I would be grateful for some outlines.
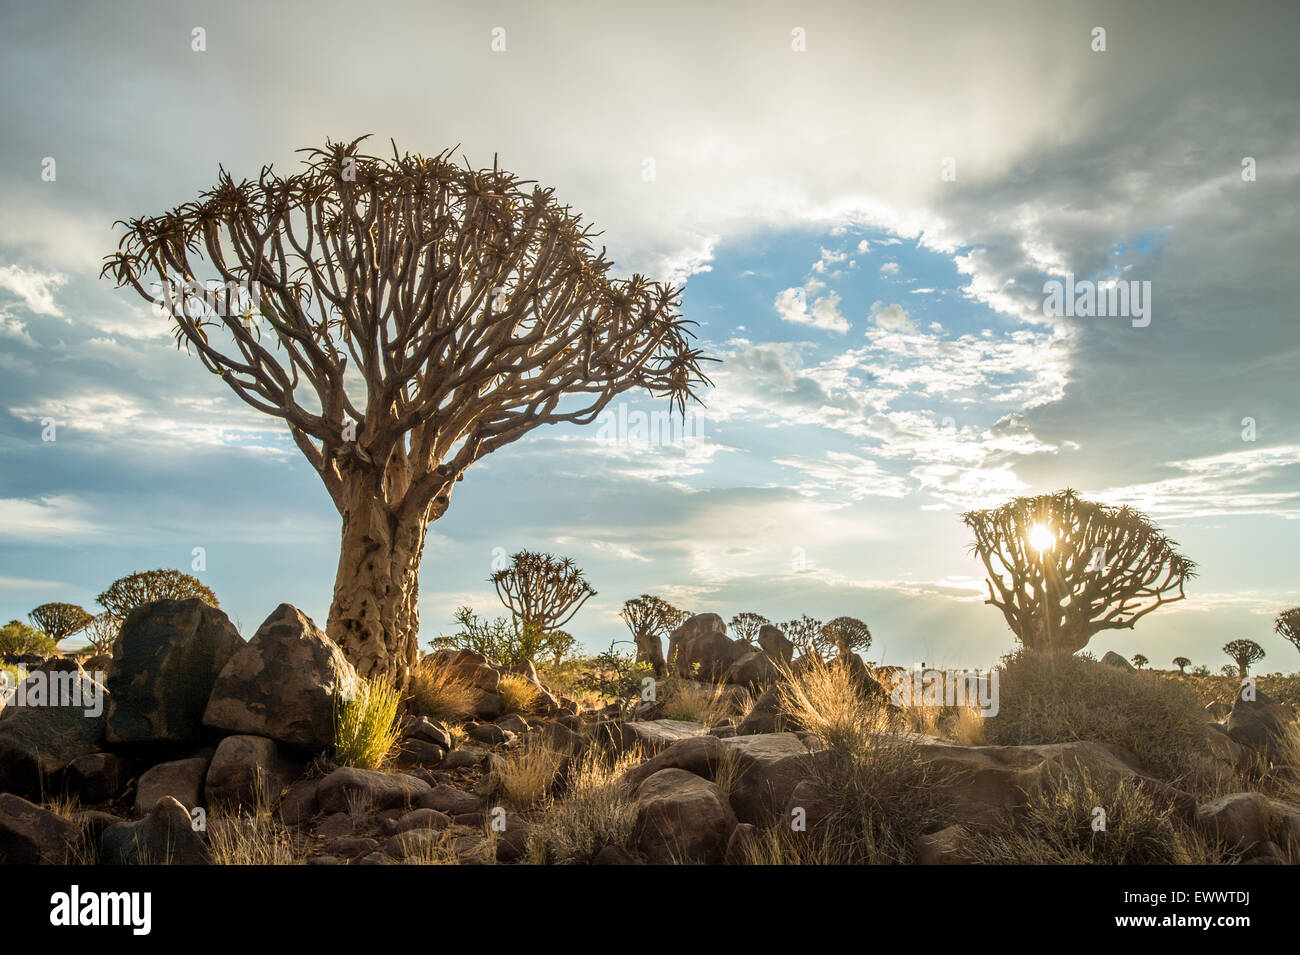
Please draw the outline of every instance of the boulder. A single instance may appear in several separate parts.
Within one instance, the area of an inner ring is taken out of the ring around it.
[[[95,803],[110,799],[122,791],[132,775],[130,766],[116,755],[109,753],[92,753],[78,758],[68,765],[64,772],[64,783],[66,791],[74,795],[83,803]]]
[[[68,862],[80,838],[80,829],[76,823],[10,793],[0,793],[0,865],[61,865]]]
[[[794,652],[794,645],[777,626],[770,624],[764,624],[758,632],[757,641],[759,647],[770,657],[775,661],[787,665],[792,661]]]
[[[145,817],[134,822],[124,822],[108,827],[101,837],[101,863],[109,865],[212,865],[211,855],[196,831],[186,807],[170,796],[161,797]]]
[[[16,689],[14,697],[0,712],[0,789],[30,795],[41,791],[49,777],[61,772],[75,760],[98,751],[105,738],[106,702],[111,706],[110,695],[73,662],[60,662],[57,666],[32,672]]]
[[[400,740],[395,759],[398,766],[411,769],[437,766],[441,764],[447,755],[447,751],[442,747],[422,739],[407,738]]]
[[[441,830],[450,827],[451,819],[447,814],[431,808],[419,808],[406,813],[393,823],[393,834],[415,830]]]
[[[623,776],[630,789],[634,788],[650,776],[663,769],[671,768],[682,769],[708,779],[713,779],[717,768],[724,755],[723,741],[712,735],[701,735],[679,740],[669,745],[650,760],[632,767]]]
[[[589,744],[587,739],[560,722],[556,721],[543,724],[530,730],[527,737],[529,745],[541,745],[555,752],[570,756],[579,756],[588,749]]]
[[[592,859],[590,864],[603,866],[612,865],[638,865],[638,860],[622,846],[610,844],[603,847]]]
[[[762,693],[751,708],[747,716],[736,726],[735,736],[745,736],[780,732],[787,728],[796,728],[797,722],[781,713],[781,693],[779,685],[774,684]]]
[[[232,735],[224,738],[218,746],[208,767],[205,782],[206,801],[211,805],[247,808],[275,808],[284,787],[295,774],[294,767],[282,757],[274,741],[266,737],[245,735]]]
[[[773,657],[762,651],[751,651],[743,654],[728,668],[725,678],[726,682],[757,690],[773,683],[781,676],[778,666]]]
[[[613,751],[621,753],[639,746],[645,754],[655,754],[678,740],[705,734],[707,727],[700,723],[666,719],[650,721],[609,721],[593,724],[588,727],[592,738]]]
[[[264,736],[284,746],[309,751],[322,751],[332,743],[336,698],[347,698],[359,690],[358,676],[339,648],[308,617],[290,605],[282,604],[266,619],[252,639],[231,656],[217,678],[203,716],[203,724],[226,733]]]
[[[507,731],[495,723],[471,723],[466,726],[466,733],[469,738],[489,745],[495,745],[507,742]]]
[[[669,768],[658,771],[640,784],[635,793],[637,847],[651,864],[670,864],[678,862],[721,863],[725,856],[728,840],[737,820],[717,784],[680,769]]]
[[[1207,837],[1237,849],[1248,852],[1269,841],[1270,832],[1273,824],[1273,813],[1270,799],[1263,794],[1246,792],[1229,794],[1199,806],[1196,815],[1196,824]]]
[[[244,642],[226,614],[196,598],[184,600],[160,600],[142,606],[131,612],[121,627],[106,680],[110,694],[107,717],[107,739],[112,743],[195,742],[200,736],[204,710],[219,673]]]
[[[484,804],[482,798],[444,784],[429,789],[418,795],[418,804],[421,808],[432,809],[449,816],[454,816],[481,810]]]
[[[279,811],[280,821],[287,826],[297,826],[306,822],[319,811],[317,795],[321,780],[317,778],[301,779],[292,785],[280,800]]]
[[[413,806],[421,795],[428,792],[431,787],[424,781],[405,774],[391,774],[349,767],[339,767],[321,780],[316,791],[316,802],[320,810],[327,812],[349,812],[359,808],[372,811]]]
[[[203,805],[203,785],[210,761],[203,757],[192,757],[158,764],[146,771],[137,782],[135,807],[137,815],[142,816],[149,812],[165,797],[171,797],[185,807],[187,811]]]
[[[1124,657],[1113,651],[1107,651],[1100,660],[1101,663],[1127,671],[1136,672],[1136,668]]]
[[[413,717],[407,716],[403,724],[401,736],[405,739],[418,739],[438,746],[445,750],[453,749],[453,742],[449,731],[443,723],[423,716]]]
[[[716,683],[723,681],[729,668],[739,657],[753,649],[750,645],[726,637],[726,626],[719,614],[695,614],[670,634],[668,665],[674,675]]]
[[[793,825],[796,819],[801,821],[803,827],[802,831],[809,833],[820,833],[831,821],[836,805],[833,795],[822,783],[812,779],[803,779],[796,783],[787,800],[782,819],[783,825]]]
[[[1232,704],[1222,701],[1213,701],[1205,706],[1207,715],[1212,721],[1221,723],[1228,717],[1232,710]]]
[[[969,835],[961,826],[953,825],[934,833],[918,837],[916,849],[917,865],[965,865],[974,863],[972,846]]]
[[[751,864],[756,854],[755,850],[758,844],[758,829],[753,824],[741,822],[736,825],[729,837],[724,856],[724,865],[742,865]]]
[[[919,756],[938,772],[932,787],[950,801],[957,822],[971,827],[988,827],[1015,819],[1023,810],[1030,795],[1071,775],[1085,771],[1093,781],[1104,785],[1126,779],[1139,784],[1156,798],[1175,807],[1180,816],[1190,822],[1196,813],[1193,797],[1151,777],[1129,761],[1131,757],[1114,746],[1086,741],[1015,746],[970,746],[912,733],[880,738],[880,745],[901,744],[916,745]]]
[[[1223,725],[1217,722],[1207,722],[1204,727],[1205,741],[1211,756],[1235,769],[1245,768],[1251,762],[1252,756],[1251,750],[1232,739]]]
[[[759,825],[770,824],[783,814],[797,785],[809,775],[814,758],[805,742],[793,733],[773,733],[769,734],[739,736],[718,741],[737,762],[735,779],[730,795],[730,804],[739,820]]]
[[[1225,724],[1229,737],[1239,744],[1270,755],[1283,746],[1293,718],[1291,712],[1285,707],[1277,703],[1261,691],[1256,690],[1254,700],[1243,699],[1241,692],[1237,695]]]
[[[519,713],[511,713],[496,720],[496,725],[506,731],[517,735],[521,735],[528,732],[530,728],[529,724]]]
[[[656,678],[661,679],[668,673],[663,651],[662,639],[658,634],[649,632],[639,632],[634,635],[636,648],[635,662],[648,664]]]

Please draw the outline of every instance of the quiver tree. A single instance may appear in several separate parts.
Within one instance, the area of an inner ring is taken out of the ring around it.
[[[540,640],[569,621],[586,601],[597,593],[583,577],[583,572],[570,558],[557,558],[549,554],[523,551],[513,554],[511,565],[493,574],[490,578],[502,603],[514,614],[524,631]]]
[[[34,624],[57,643],[83,630],[95,619],[81,606],[68,603],[53,602],[40,605],[27,614]]]
[[[663,678],[666,673],[666,663],[664,658],[662,641],[664,636],[682,624],[690,616],[689,612],[680,610],[661,598],[644,593],[640,597],[626,600],[620,615],[632,633],[637,649],[635,662],[651,665],[656,678]]]
[[[864,651],[870,646],[872,638],[868,625],[859,619],[849,616],[840,616],[826,623],[822,629],[822,645],[828,649],[833,648],[839,656],[844,656],[853,653]]]
[[[94,616],[84,632],[89,643],[96,653],[111,653],[122,623],[121,619],[106,611]]]
[[[1275,631],[1300,651],[1300,606],[1281,612],[1275,620]]]
[[[123,621],[137,607],[159,600],[181,600],[198,598],[212,607],[220,607],[215,594],[195,577],[174,569],[158,569],[134,573],[115,581],[97,597],[97,602],[112,615]]]
[[[1236,664],[1238,676],[1243,678],[1248,675],[1249,667],[1265,657],[1265,651],[1257,642],[1242,638],[1231,641],[1224,645],[1223,651]]]
[[[762,626],[772,623],[769,619],[759,614],[751,612],[741,612],[732,617],[727,626],[734,637],[748,643],[755,643]]]
[[[805,614],[779,625],[786,637],[794,646],[799,655],[822,659],[824,645],[823,622]]]
[[[1180,673],[1184,673],[1187,667],[1191,665],[1192,661],[1188,658],[1184,656],[1174,657],[1172,663],[1179,668]]]
[[[1144,655],[1139,652],[1131,657],[1131,661],[1134,667],[1139,670],[1143,669],[1149,662],[1149,659]]]
[[[396,152],[386,161],[360,152],[360,140],[307,150],[303,170],[284,178],[265,166],[255,181],[238,181],[222,169],[216,187],[167,214],[130,220],[117,253],[108,257],[103,271],[172,317],[181,343],[248,405],[284,420],[296,445],[316,469],[342,518],[341,550],[327,630],[364,676],[402,673],[417,660],[418,572],[427,526],[447,510],[453,486],[473,462],[544,424],[588,424],[618,395],[637,386],[667,397],[680,412],[706,382],[687,322],[679,314],[680,290],[636,275],[623,281],[610,278],[611,263],[591,246],[594,232],[546,189],[499,169],[459,168],[446,152],[430,158]]]
[[[1177,543],[1164,536],[1143,514],[1126,506],[1116,507],[1083,500],[1071,489],[1041,496],[1017,498],[995,509],[967,511],[961,518],[976,536],[972,547],[987,568],[989,603],[1000,609],[1014,634],[1028,650],[1073,653],[1085,647],[1093,635],[1102,630],[1132,628],[1136,621],[1163,604],[1184,599],[1184,583],[1194,575],[1194,563],[1173,550]]]

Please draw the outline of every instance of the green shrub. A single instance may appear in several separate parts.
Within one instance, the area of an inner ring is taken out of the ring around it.
[[[386,760],[398,742],[397,714],[401,695],[386,679],[376,679],[361,684],[360,689],[351,699],[335,698],[335,719],[334,759],[337,764],[365,769],[378,769]]]
[[[0,655],[11,655],[32,654],[51,655],[57,652],[57,642],[42,631],[18,620],[13,620],[0,629]]]
[[[459,607],[455,614],[458,630],[452,634],[444,634],[429,643],[436,650],[444,649],[469,650],[479,653],[500,664],[509,665],[533,661],[539,656],[555,656],[558,650],[561,656],[571,648],[573,638],[563,631],[547,634],[518,620],[499,617],[491,622],[480,620],[470,607]]]

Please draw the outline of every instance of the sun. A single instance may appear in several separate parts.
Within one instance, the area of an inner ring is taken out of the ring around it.
[[[1031,547],[1040,552],[1052,549],[1055,542],[1054,534],[1046,525],[1036,524],[1030,530],[1027,537],[1027,541]]]

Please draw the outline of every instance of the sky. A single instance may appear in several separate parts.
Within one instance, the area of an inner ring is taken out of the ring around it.
[[[715,382],[676,437],[635,426],[667,405],[629,392],[605,426],[545,428],[473,465],[428,536],[421,573],[422,642],[449,631],[458,605],[490,617],[503,611],[488,580],[494,560],[524,548],[573,556],[598,592],[568,627],[589,650],[629,637],[617,614],[623,600],[649,591],[697,612],[862,617],[875,635],[867,658],[897,665],[987,666],[1015,645],[999,611],[983,604],[982,572],[960,513],[1070,486],[1092,499],[1141,507],[1200,567],[1185,600],[1092,640],[1089,650],[1222,665],[1225,641],[1249,636],[1268,651],[1262,671],[1300,669],[1296,650],[1271,631],[1273,614],[1300,603],[1300,395],[1297,266],[1300,190],[1300,65],[1293,53],[1300,11],[1294,4],[440,3],[49,3],[2,6],[0,185],[0,621],[57,599],[87,606],[117,576],[158,566],[188,570],[202,547],[205,581],[247,638],[281,601],[297,605],[324,626],[334,579],[340,518],[278,420],[250,409],[174,344],[165,319],[97,273],[120,236],[115,220],[171,209],[215,183],[219,164],[241,177],[295,166],[297,149],[371,133],[375,150],[456,151],[475,166],[499,164],[548,185],[598,227],[618,271],[679,282]],[[1044,305],[1046,281],[1139,282],[1147,317],[1057,315]]]

